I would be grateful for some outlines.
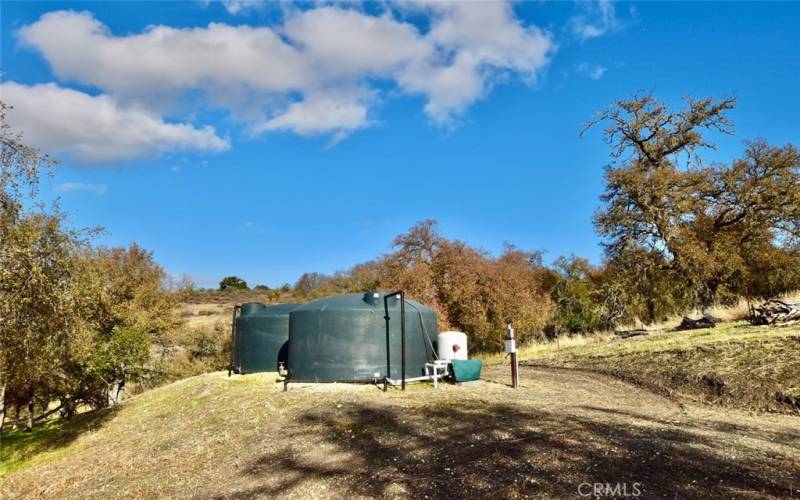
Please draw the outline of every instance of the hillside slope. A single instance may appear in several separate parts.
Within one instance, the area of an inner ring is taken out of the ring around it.
[[[484,370],[488,381],[474,386],[444,386],[436,390],[427,385],[411,385],[406,393],[395,390],[385,393],[371,386],[297,384],[284,393],[272,374],[228,377],[221,373],[193,377],[131,398],[116,412],[100,413],[81,423],[85,432],[43,453],[0,482],[0,496],[5,498],[66,497],[197,497],[201,498],[304,497],[447,497],[456,494],[474,496],[575,496],[581,483],[625,483],[630,492],[636,482],[647,497],[714,497],[777,498],[800,494],[800,438],[797,417],[777,415],[755,416],[733,410],[679,405],[660,396],[604,376],[559,370],[522,369],[523,388],[516,390],[504,385],[508,378],[507,366],[493,365]]]
[[[622,340],[612,337],[601,337],[591,344],[562,346],[551,344],[530,349],[522,353],[523,363],[541,367],[557,367],[586,370],[608,375],[681,400],[716,404],[748,410],[776,412],[800,415],[800,326],[794,325],[753,327],[744,322],[723,324],[716,328],[662,333]]]

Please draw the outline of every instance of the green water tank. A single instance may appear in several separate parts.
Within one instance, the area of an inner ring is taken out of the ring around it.
[[[298,307],[289,313],[289,380],[294,381],[317,382],[367,382],[383,379],[387,373],[387,333],[384,309],[384,292],[369,292],[364,294],[351,294],[324,298]],[[406,301],[405,314],[406,336],[406,379],[424,376],[424,364],[433,358],[432,346],[436,340],[437,333],[436,316],[432,309],[413,301]],[[392,295],[389,299],[389,324],[390,379],[401,379],[401,351],[400,300]]]
[[[286,363],[288,357],[289,313],[296,308],[299,304],[284,304],[269,306],[258,303],[242,304],[240,314],[235,321],[235,327],[233,353],[233,370],[238,373],[273,372],[277,371],[279,362]]]

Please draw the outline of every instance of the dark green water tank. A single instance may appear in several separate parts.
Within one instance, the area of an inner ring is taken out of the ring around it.
[[[299,304],[284,304],[269,306],[258,303],[248,303],[242,305],[240,314],[236,320],[233,355],[233,369],[239,373],[274,372],[278,370],[278,362],[286,362],[288,357],[289,313],[296,308]]]
[[[290,312],[289,343],[289,378],[293,381],[318,382],[366,382],[383,379],[387,374],[386,323],[384,316],[384,292],[371,292],[366,294],[352,294],[324,298],[298,307]],[[436,315],[432,309],[413,301],[406,301],[406,379],[424,375],[424,365],[433,358],[431,346],[437,339]],[[389,300],[390,330],[390,379],[401,379],[401,352],[400,301],[393,296]]]

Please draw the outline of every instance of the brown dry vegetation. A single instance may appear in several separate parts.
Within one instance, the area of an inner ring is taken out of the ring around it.
[[[251,290],[232,290],[220,291],[204,290],[200,291],[181,292],[177,295],[178,303],[175,309],[176,316],[181,318],[186,331],[190,333],[217,328],[229,330],[234,306],[238,304],[249,303],[280,304],[294,301],[291,292],[279,292],[278,296],[274,293]]]
[[[290,301],[292,296],[290,292],[270,291],[263,292],[258,290],[227,290],[223,291],[209,290],[198,290],[182,293],[181,302],[188,304],[201,305],[207,304],[226,305],[231,305],[251,302],[272,303],[270,302],[281,303]]]
[[[581,483],[640,483],[645,497],[699,497],[784,498],[800,494],[800,437],[797,417],[753,414],[677,403],[647,391],[598,375],[560,370],[523,368],[521,389],[507,387],[507,366],[491,365],[485,371],[486,382],[476,386],[411,386],[406,393],[395,390],[385,393],[372,386],[296,384],[283,393],[273,374],[228,378],[219,372],[188,379],[133,397],[114,413],[99,412],[97,428],[42,454],[31,464],[0,481],[0,496],[7,498],[57,497],[61,498],[150,497],[243,498],[296,497],[405,497],[500,496],[573,497]]]

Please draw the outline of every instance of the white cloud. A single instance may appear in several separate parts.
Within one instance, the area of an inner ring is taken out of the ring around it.
[[[221,3],[230,14],[235,15],[245,12],[249,10],[255,9],[259,8],[263,6],[263,2],[260,0],[222,0]]]
[[[398,77],[401,86],[410,91],[421,92],[429,97],[425,110],[434,121],[447,124],[454,117],[464,112],[469,105],[486,94],[493,82],[512,73],[520,76],[529,83],[535,82],[539,70],[545,67],[556,47],[550,36],[533,25],[525,27],[515,16],[510,4],[502,2],[464,2],[454,3],[432,2],[426,6],[434,13],[430,30],[424,39],[433,44],[435,55],[412,61]]]
[[[603,77],[606,72],[608,68],[600,65],[591,65],[587,62],[582,62],[575,67],[577,72],[584,75],[593,80],[598,80]]]
[[[221,92],[246,87],[266,91],[284,92],[309,84],[314,76],[305,58],[270,29],[212,23],[208,27],[179,29],[166,26],[151,26],[142,34],[115,37],[88,12],[57,11],[43,15],[38,21],[19,30],[21,41],[39,50],[60,78],[92,85],[123,97],[142,98],[150,93],[172,93],[191,88],[204,88]]]
[[[600,79],[604,75],[607,70],[607,68],[602,66],[594,66],[589,73],[589,77],[594,80],[596,80]]]
[[[290,104],[286,110],[280,114],[255,126],[254,131],[258,132],[276,130],[287,130],[295,132],[301,135],[317,135],[326,133],[332,130],[336,130],[335,141],[342,139],[346,134],[369,125],[366,104],[355,99],[343,99],[335,93],[329,94],[322,93],[317,95],[306,95],[304,100]]]
[[[571,19],[571,27],[573,32],[580,40],[584,41],[591,38],[595,38],[616,30],[620,28],[621,24],[616,14],[615,6],[611,0],[599,0],[596,2],[581,2],[578,4],[581,12]]]
[[[280,30],[290,40],[310,66],[316,68],[315,76],[330,80],[359,78],[363,76],[391,76],[392,70],[401,68],[410,61],[431,56],[432,48],[412,24],[400,22],[388,14],[378,17],[365,14],[361,12],[331,7],[317,8],[292,14]]]
[[[371,124],[370,111],[381,99],[372,98],[387,88],[424,96],[426,113],[435,123],[448,124],[467,110],[472,103],[488,94],[492,86],[513,76],[532,84],[556,48],[550,36],[535,26],[522,24],[509,4],[498,2],[464,2],[448,4],[436,2],[419,6],[389,5],[382,14],[374,15],[340,5],[289,11],[283,24],[257,27],[211,23],[207,27],[181,28],[159,25],[135,34],[115,35],[89,13],[68,11],[51,12],[19,31],[19,39],[42,54],[59,78],[99,88],[120,100],[163,112],[166,104],[188,91],[200,89],[212,106],[229,109],[236,118],[249,122],[251,131],[290,130],[303,135],[331,133],[339,137]],[[427,18],[427,32],[402,19],[401,12],[412,8]]]
[[[94,96],[74,90],[60,87],[52,83],[28,86],[6,81],[0,87],[0,99],[15,107],[7,116],[9,124],[16,130],[23,131],[26,143],[49,152],[64,152],[86,162],[109,162],[156,155],[175,150],[221,151],[229,147],[228,141],[217,136],[213,128],[209,127],[198,128],[186,123],[167,123],[162,118],[137,106],[123,106],[110,96],[104,95]]]
[[[105,194],[107,187],[105,184],[99,184],[76,182],[67,182],[56,187],[56,191],[60,192],[83,191],[89,192],[99,196]]]

